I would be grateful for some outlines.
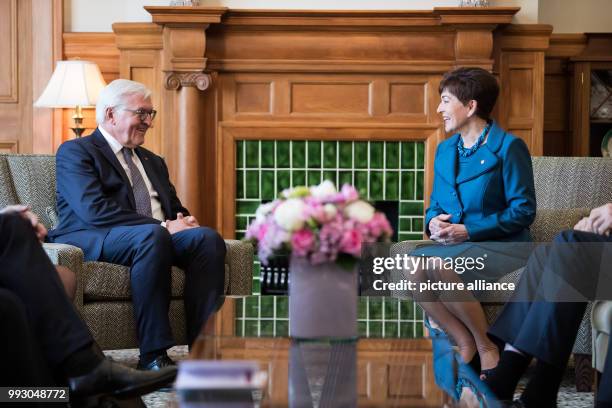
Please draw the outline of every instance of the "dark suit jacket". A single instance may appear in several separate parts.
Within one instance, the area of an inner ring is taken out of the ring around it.
[[[83,249],[86,260],[98,260],[102,249],[103,241],[112,227],[148,224],[160,224],[159,220],[139,215],[136,210],[132,188],[126,173],[102,134],[97,128],[91,135],[63,143],[58,150],[56,157],[57,179],[57,206],[60,220],[58,227],[49,232],[49,241],[71,244]],[[170,181],[167,167],[162,158],[139,146],[135,151],[142,163],[148,177],[158,194],[165,217],[174,220],[178,211],[187,216],[188,211],[182,206]]]
[[[425,224],[426,232],[430,236],[429,223],[433,217],[444,213],[452,215],[450,222],[464,224],[468,232],[471,241],[498,240],[517,241],[531,241],[529,227],[536,217],[536,200],[532,164],[528,148],[522,140],[503,130],[497,124],[493,123],[486,143],[475,152],[469,168],[462,172],[460,177],[457,176],[457,146],[460,136],[457,134],[439,144],[434,161],[434,179],[430,205],[426,212]]]

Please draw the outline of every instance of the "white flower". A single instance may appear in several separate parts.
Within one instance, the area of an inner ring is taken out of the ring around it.
[[[323,200],[337,193],[337,191],[333,183],[328,180],[324,180],[320,185],[311,187],[310,190],[312,196],[317,199]]]
[[[266,217],[271,211],[274,207],[275,206],[275,202],[270,202],[265,204],[261,204],[257,209],[255,214],[257,222],[264,222]]]
[[[344,212],[347,217],[354,220],[362,223],[366,223],[370,221],[374,216],[375,210],[370,204],[362,200],[358,200],[351,203],[345,207]]]
[[[337,212],[337,210],[336,206],[330,203],[326,204],[325,204],[323,208],[326,215],[327,219],[330,219],[336,216]]]
[[[303,201],[299,199],[288,199],[280,204],[276,209],[274,213],[274,219],[278,226],[288,231],[295,231],[301,229],[304,224],[304,215],[305,205]]]

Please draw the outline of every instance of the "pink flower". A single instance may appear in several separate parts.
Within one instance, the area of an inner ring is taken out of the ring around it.
[[[282,198],[260,206],[256,212],[256,216],[247,229],[245,238],[256,243],[259,259],[265,264],[271,256],[282,251],[290,250],[294,256],[305,257],[314,265],[328,262],[335,262],[338,256],[342,254],[359,257],[364,242],[387,241],[392,234],[392,229],[384,214],[378,212],[368,203],[359,199],[359,194],[355,188],[345,183],[339,192],[330,181],[325,181],[318,186],[308,187],[298,187],[286,192]]]
[[[393,233],[392,229],[387,219],[382,212],[376,212],[370,221],[366,224],[370,232],[370,235],[375,239],[383,238],[381,236],[390,237]]]
[[[344,197],[346,202],[356,201],[359,197],[358,191],[352,186],[348,184],[344,184],[341,189],[341,193]]]
[[[362,237],[358,230],[353,229],[351,230],[345,230],[343,234],[340,246],[340,251],[352,255],[356,257],[360,256],[361,252]]]
[[[313,233],[310,229],[302,229],[294,233],[291,239],[291,243],[293,254],[297,256],[302,257],[306,256],[313,246],[315,242],[315,237]]]

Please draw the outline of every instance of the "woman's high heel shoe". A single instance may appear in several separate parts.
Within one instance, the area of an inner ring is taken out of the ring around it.
[[[434,375],[436,384],[454,400],[459,401],[464,387],[468,387],[475,395],[481,408],[499,408],[503,406],[497,399],[485,383],[481,381],[479,376],[460,356],[454,349],[447,335],[443,330],[432,327],[427,317],[423,321],[429,332],[429,336],[432,340],[433,362]]]

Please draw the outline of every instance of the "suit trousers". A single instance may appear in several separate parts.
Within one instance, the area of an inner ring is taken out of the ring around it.
[[[169,348],[175,344],[172,334],[168,315],[171,295],[171,268],[174,264],[185,271],[184,298],[187,340],[189,345],[193,343],[207,319],[215,310],[218,300],[223,295],[225,267],[224,263],[226,251],[225,242],[217,232],[207,227],[191,228],[171,235],[167,229],[158,224],[148,224],[112,228],[104,241],[100,261],[115,263],[130,267],[130,280],[135,319],[141,354]]]
[[[57,369],[66,358],[76,351],[92,345],[93,339],[68,297],[55,269],[37,239],[30,223],[17,214],[0,215],[0,288],[4,288],[19,300],[19,304],[12,302],[11,310],[16,310],[13,318],[17,319],[19,308],[25,308],[29,329],[22,328],[20,337],[26,341],[29,337],[35,339],[37,349],[48,366],[53,370]]]
[[[612,238],[602,235],[572,230],[562,232],[555,237],[552,245],[543,245],[535,249],[528,261],[512,301],[508,302],[489,330],[489,334],[540,360],[564,370],[572,350],[573,345],[587,306],[587,300],[595,297],[602,277],[611,271],[602,268],[604,256],[609,256],[610,245]],[[608,381],[607,391],[601,386],[601,391],[610,395],[601,395],[607,401],[612,401],[612,353],[608,353],[604,375],[602,382]]]

